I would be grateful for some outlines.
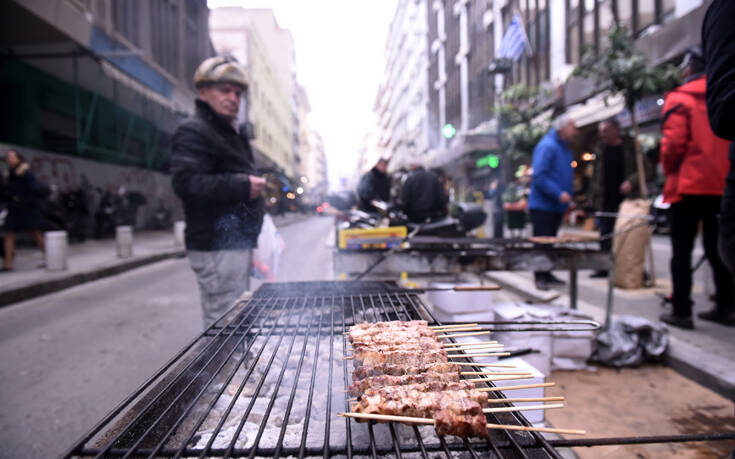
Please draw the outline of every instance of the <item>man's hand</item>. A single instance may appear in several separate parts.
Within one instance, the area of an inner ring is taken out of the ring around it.
[[[621,194],[624,195],[629,195],[632,190],[632,184],[630,181],[626,180],[626,181],[622,182],[619,188]]]
[[[251,175],[249,176],[250,186],[250,199],[253,200],[257,198],[261,194],[265,188],[266,180],[263,178]]]
[[[572,201],[572,197],[571,196],[568,192],[565,191],[561,193],[559,197],[559,202],[564,203],[568,203]]]

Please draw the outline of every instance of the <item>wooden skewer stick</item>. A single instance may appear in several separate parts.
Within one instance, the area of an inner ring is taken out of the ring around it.
[[[520,389],[537,388],[544,387],[550,387],[555,386],[555,382],[549,382],[547,383],[539,383],[518,385],[510,386],[490,387],[486,387],[475,389],[483,392],[491,392],[511,390]]]
[[[490,353],[468,354],[448,354],[447,357],[450,358],[462,358],[485,357],[497,357],[510,356],[510,352],[500,352],[498,353]]]
[[[471,366],[487,368],[487,367],[498,368],[516,368],[516,366],[512,364],[507,364],[485,363],[480,363],[458,362],[453,362],[454,365],[463,366]]]
[[[485,378],[476,378],[468,379],[465,381],[478,383],[483,382],[503,381],[508,380],[528,379],[532,378],[532,373],[528,373],[524,375],[501,376]]]
[[[563,397],[530,397],[526,398],[520,398],[498,399],[489,399],[487,403],[515,403],[538,402],[565,401],[565,398]],[[349,397],[348,400],[353,402],[357,401],[357,397]]]
[[[565,401],[565,397],[561,396],[552,396],[550,397],[537,397],[515,398],[509,398],[505,399],[499,398],[491,398],[487,401],[490,403],[513,403],[536,402]]]
[[[526,375],[531,373],[527,371],[468,371],[465,372],[460,372],[461,375],[494,375],[498,376],[509,375],[519,375],[521,374]]]
[[[494,345],[486,345],[475,347],[457,347],[453,348],[445,349],[446,352],[451,352],[464,351],[469,353],[476,352],[474,353],[481,352],[485,352],[485,350],[492,350],[501,349],[505,347],[504,345],[500,344]]]
[[[412,417],[361,413],[351,413],[338,413],[339,416],[356,418],[370,420],[394,422],[399,422],[411,424],[423,424],[434,425],[433,419]],[[583,435],[587,433],[583,430],[535,427],[493,424],[487,424],[487,429],[501,429],[527,431],[546,432],[561,434],[576,434]]]
[[[450,338],[454,338],[474,336],[483,335],[489,335],[492,333],[488,330],[484,330],[486,331],[480,331],[469,333],[458,333],[442,335],[437,335],[437,338],[443,339]],[[457,330],[451,330],[454,331],[459,331]]]
[[[485,413],[499,413],[508,412],[527,411],[536,410],[555,409],[562,408],[565,406],[562,404],[543,404],[539,405],[534,405],[519,407],[488,408],[481,410]]]
[[[438,333],[452,332],[457,331],[470,331],[483,330],[478,324],[460,324],[456,325],[444,326],[428,327],[428,328]],[[350,331],[346,331],[342,333],[345,335],[349,335]]]
[[[472,345],[493,344],[498,344],[498,341],[483,341],[485,342],[467,343],[460,342],[452,343],[444,343],[442,344],[444,348],[459,347],[468,345]]]
[[[449,333],[470,331],[474,331],[483,330],[483,329],[478,326],[476,327],[456,328],[444,330],[438,330],[438,333]],[[442,335],[438,335],[438,337],[446,337],[448,336]],[[458,335],[461,336],[472,336],[470,335]],[[489,335],[489,331],[485,329],[488,333]]]
[[[432,326],[427,327],[433,330],[449,329],[456,328],[475,327],[479,327],[478,323],[468,323],[464,324],[452,324],[450,325]]]

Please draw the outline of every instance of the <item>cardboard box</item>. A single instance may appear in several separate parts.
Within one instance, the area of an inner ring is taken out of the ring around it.
[[[517,380],[497,381],[493,383],[499,387],[504,387],[520,385],[541,383],[545,382],[546,378],[538,369],[529,363],[525,357],[523,358],[517,358],[503,359],[501,362],[505,364],[510,364],[514,365],[513,371],[528,371],[532,373],[532,378]],[[543,397],[545,393],[545,387],[501,391],[508,398],[530,398]],[[544,410],[535,410],[531,411],[524,411],[523,414],[531,423],[536,423],[543,422],[545,418]],[[514,405],[519,407],[540,404],[537,402],[525,402],[521,403],[515,403]]]
[[[434,305],[435,309],[447,315],[474,313],[490,313],[494,318],[493,307],[493,291],[460,291],[446,290],[444,291],[432,291],[428,292],[428,298],[430,303]],[[467,286],[472,284],[432,283],[430,287],[449,289],[459,286]]]

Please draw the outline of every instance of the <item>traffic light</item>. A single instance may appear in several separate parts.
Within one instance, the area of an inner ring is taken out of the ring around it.
[[[456,134],[456,130],[453,125],[448,123],[443,127],[441,132],[446,139],[450,139]]]

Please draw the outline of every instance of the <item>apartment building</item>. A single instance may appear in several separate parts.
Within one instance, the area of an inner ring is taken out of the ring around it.
[[[213,45],[219,54],[231,54],[245,67],[250,79],[250,86],[247,98],[247,115],[254,127],[254,138],[252,144],[260,163],[278,170],[293,179],[299,173],[296,153],[298,132],[298,101],[295,82],[295,60],[291,33],[279,27],[271,10],[265,9],[256,10],[232,7],[215,8],[210,13],[209,26]]]
[[[380,133],[379,145],[383,154],[391,157],[390,170],[407,168],[411,162],[423,161],[429,149],[428,121],[429,117],[428,46],[428,2],[424,0],[399,0],[390,26],[385,48],[385,67],[384,80],[377,94],[374,109],[377,114]]]

